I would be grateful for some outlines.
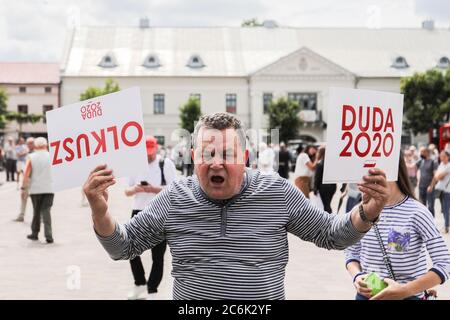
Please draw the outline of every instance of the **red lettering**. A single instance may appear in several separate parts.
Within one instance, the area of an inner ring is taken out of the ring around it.
[[[85,134],[80,134],[77,138],[76,142],[77,148],[77,156],[79,160],[81,157],[81,140],[84,139],[85,145],[86,157],[89,157],[90,155],[90,149],[88,136]]]
[[[352,105],[343,105],[342,116],[342,129],[343,131],[347,131],[351,130],[354,126],[356,121],[356,113]],[[347,124],[347,112],[350,112],[352,117],[351,122],[350,124]]]
[[[359,108],[359,127],[361,131],[367,131],[369,127],[370,123],[370,107],[366,107],[367,112],[366,113],[366,122],[364,127],[362,123],[363,121],[363,108],[361,105]]]
[[[352,154],[348,150],[350,147],[352,143],[353,137],[351,133],[352,132],[347,131],[343,133],[341,140],[344,140],[347,136],[348,140],[348,141],[346,145],[342,151],[341,150],[340,156],[343,157],[351,157]]]
[[[94,152],[94,155],[96,155],[99,151],[101,147],[103,153],[106,152],[106,142],[105,133],[104,129],[101,129],[100,133],[101,137],[99,137],[95,131],[90,132],[97,142],[97,146]]]
[[[112,132],[113,133],[114,145],[115,150],[117,150],[119,147],[118,141],[117,128],[118,127],[114,126],[112,127],[108,127],[107,130],[108,132]]]
[[[71,138],[65,138],[63,142],[63,146],[64,150],[71,156],[67,156],[66,155],[65,160],[69,162],[73,160],[75,155],[73,150],[68,146],[69,142],[71,144],[73,143],[73,139]]]
[[[392,111],[389,107],[388,111],[385,125],[384,130],[385,133],[389,127],[393,133],[394,132],[394,128],[393,119]]]
[[[374,132],[379,131],[382,129],[383,121],[383,116],[382,109],[379,107],[374,107],[373,110],[373,121],[372,119],[373,125],[373,130]],[[377,125],[377,115],[379,115],[379,122]]]
[[[370,138],[368,134],[366,132],[362,132],[358,134],[355,139],[355,153],[360,157],[364,157],[370,152],[371,144]],[[360,150],[359,146],[359,142],[361,138],[365,138],[367,142],[367,146],[365,150],[363,151]]]
[[[121,131],[121,138],[122,140],[127,146],[132,147],[138,144],[141,140],[143,136],[143,130],[141,126],[135,121],[129,121],[131,122],[127,122]],[[136,128],[138,132],[138,134],[137,138],[133,141],[129,141],[126,136],[126,132],[129,127],[133,127],[132,126]]]
[[[50,142],[50,147],[54,147],[55,149],[54,155],[53,159],[52,164],[53,165],[61,164],[62,163],[62,159],[58,159],[58,155],[60,144],[60,140],[56,141],[55,141],[51,143]]]

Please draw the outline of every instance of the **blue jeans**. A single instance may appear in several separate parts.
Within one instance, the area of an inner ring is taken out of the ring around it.
[[[346,208],[346,212],[350,212],[352,210],[355,205],[361,201],[360,197],[356,198],[350,197],[347,198]]]
[[[420,202],[424,205],[428,207],[428,209],[432,214],[434,218],[435,214],[434,207],[435,197],[435,191],[433,188],[432,192],[428,193],[427,191],[427,187],[420,187],[419,185],[419,196]]]
[[[446,192],[443,192],[443,207],[442,209],[444,217],[445,225],[446,228],[449,228],[449,219],[450,201],[450,193]]]

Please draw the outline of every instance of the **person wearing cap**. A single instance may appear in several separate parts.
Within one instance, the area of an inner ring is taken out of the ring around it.
[[[166,239],[172,256],[173,299],[285,299],[284,285],[285,271],[289,256],[288,243],[288,233],[327,249],[343,249],[359,241],[377,220],[388,198],[387,182],[384,173],[378,169],[371,169],[358,187],[365,193],[364,201],[347,215],[329,214],[316,207],[291,183],[277,174],[263,175],[257,170],[246,169],[245,164],[248,158],[245,131],[239,119],[227,112],[202,116],[196,125],[192,138],[195,175],[175,181],[152,199],[142,212],[124,224],[117,223],[108,207],[107,188],[115,183],[114,175],[106,164],[98,166],[92,171],[83,187],[91,207],[94,230],[100,242],[113,260],[133,259]]]
[[[449,162],[450,152],[443,150],[440,154],[440,163],[429,187],[429,191],[430,190],[434,189],[441,193],[442,212],[443,212],[445,224],[444,233],[449,233],[449,229],[450,223],[449,219],[450,201],[450,164]]]
[[[175,164],[168,157],[162,158],[157,154],[158,148],[157,140],[154,137],[150,136],[146,138],[146,144],[148,167],[146,171],[138,175],[128,179],[129,186],[125,191],[126,196],[134,196],[133,210],[131,216],[132,218],[140,213],[163,188],[164,185],[172,183],[176,178],[176,171]],[[163,270],[164,255],[166,248],[166,241],[163,241],[152,248],[152,268],[148,280],[146,280],[144,268],[140,257],[138,256],[130,260],[131,268],[135,285],[132,290],[128,295],[128,299],[133,300],[145,297],[146,293],[148,298],[156,294],[157,290],[162,278]]]

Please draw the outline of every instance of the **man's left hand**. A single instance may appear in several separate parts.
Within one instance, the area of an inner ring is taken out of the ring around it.
[[[391,279],[388,278],[384,279],[384,280],[388,286],[379,293],[371,298],[370,300],[402,300],[412,295],[409,293],[405,284],[401,284]]]
[[[370,174],[363,177],[363,182],[358,184],[359,189],[363,194],[363,205],[364,211],[368,219],[373,221],[378,217],[386,204],[389,197],[389,192],[388,188],[385,174],[382,170],[378,169],[370,169]]]

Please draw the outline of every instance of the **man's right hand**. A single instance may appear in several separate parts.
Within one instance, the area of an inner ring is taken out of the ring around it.
[[[89,202],[92,212],[93,216],[104,216],[107,212],[108,207],[107,203],[108,197],[107,188],[117,182],[112,174],[112,170],[107,169],[107,165],[99,165],[91,172],[88,178],[83,187],[83,190]]]

